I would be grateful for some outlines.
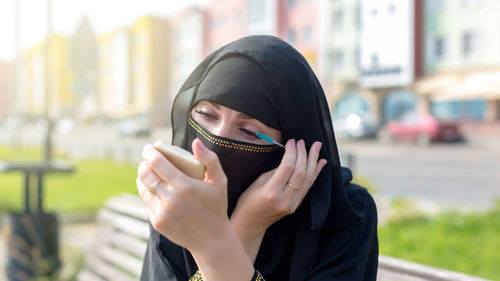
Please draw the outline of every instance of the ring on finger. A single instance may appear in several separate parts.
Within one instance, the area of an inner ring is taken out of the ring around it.
[[[287,185],[296,190],[300,189],[301,187],[302,186],[294,185],[288,182]]]
[[[155,194],[158,184],[162,181],[158,180],[156,181],[152,184],[148,186],[148,191],[154,194]]]

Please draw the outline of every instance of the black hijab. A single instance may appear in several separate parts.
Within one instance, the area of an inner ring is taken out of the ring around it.
[[[365,216],[364,210],[357,207],[347,195],[343,178],[328,105],[320,83],[303,56],[292,47],[280,39],[272,36],[249,36],[233,42],[212,53],[195,69],[181,88],[174,102],[172,113],[173,144],[188,149],[188,121],[191,109],[200,100],[211,101],[244,113],[282,132],[284,142],[289,139],[304,139],[309,147],[315,140],[324,143],[319,157],[329,160],[296,213],[286,217],[272,225],[267,231],[254,266],[269,280],[302,280],[310,273],[319,254],[320,230],[347,228],[361,223]],[[196,271],[197,267],[189,252],[173,243],[151,228],[151,234],[142,274],[141,280],[186,280]]]

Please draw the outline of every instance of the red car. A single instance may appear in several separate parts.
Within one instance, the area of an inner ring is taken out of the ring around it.
[[[386,124],[381,132],[381,138],[388,140],[396,140],[400,141],[404,140],[416,142],[417,144],[426,145],[430,142],[450,142],[463,141],[464,139],[463,135],[460,131],[458,124],[455,122],[448,122],[440,121],[435,118],[429,113],[412,111],[408,111],[402,115],[399,119],[390,121]]]

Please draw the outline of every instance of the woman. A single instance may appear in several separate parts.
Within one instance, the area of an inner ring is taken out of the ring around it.
[[[152,227],[141,280],[199,280],[202,275],[204,280],[376,280],[378,252],[376,208],[373,200],[365,189],[350,183],[352,177],[348,169],[341,169],[327,102],[319,82],[304,58],[292,47],[276,37],[268,36],[249,36],[231,43],[214,52],[199,65],[185,82],[175,100],[172,112],[173,144],[191,151],[207,168],[204,181],[188,178],[150,145],[145,146],[137,180],[138,190],[147,206]],[[250,133],[259,131],[287,144],[284,150],[275,145],[265,144]]]

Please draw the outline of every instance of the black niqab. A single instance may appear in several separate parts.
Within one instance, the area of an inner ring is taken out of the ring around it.
[[[319,157],[329,160],[296,213],[286,217],[271,226],[266,232],[255,266],[268,280],[375,280],[378,251],[376,236],[376,210],[372,199],[365,190],[350,183],[350,172],[342,171],[328,107],[321,85],[306,61],[293,47],[273,36],[249,36],[231,43],[214,52],[197,67],[184,84],[176,97],[172,112],[173,144],[188,149],[187,127],[190,110],[199,100],[208,100],[244,113],[272,127],[282,131],[284,142],[289,139],[304,139],[308,147],[315,141],[321,141],[323,145]],[[186,280],[197,270],[196,264],[188,251],[174,244],[151,228],[151,235],[145,259],[141,280]]]

